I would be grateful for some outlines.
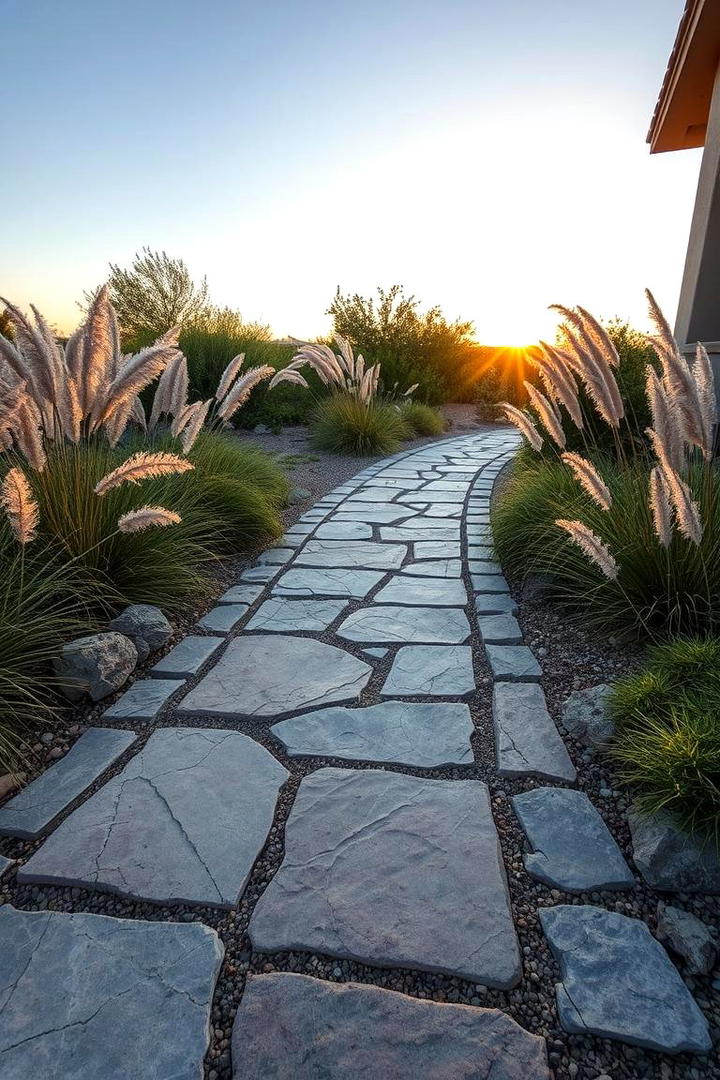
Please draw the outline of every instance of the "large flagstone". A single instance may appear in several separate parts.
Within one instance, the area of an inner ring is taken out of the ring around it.
[[[421,580],[408,576],[396,575],[374,596],[374,601],[379,604],[400,604],[434,606],[454,606],[463,607],[467,602],[467,594],[464,584],[459,580],[425,578]]]
[[[405,546],[358,540],[348,540],[340,541],[311,539],[307,542],[297,555],[295,561],[295,566],[310,566],[334,568],[343,567],[390,570],[399,568],[408,552]]]
[[[470,627],[465,613],[459,608],[444,608],[397,606],[377,604],[351,613],[340,625],[336,632],[338,636],[347,640],[360,642],[425,643],[452,644],[465,642],[470,635]]]
[[[408,645],[398,650],[390,672],[381,691],[381,696],[462,696],[475,688],[472,664],[472,649],[463,645]]]
[[[322,569],[316,568],[292,567],[286,571],[273,588],[273,594],[280,596],[332,596],[353,599],[363,599],[383,578],[385,573],[371,570],[341,569]]]

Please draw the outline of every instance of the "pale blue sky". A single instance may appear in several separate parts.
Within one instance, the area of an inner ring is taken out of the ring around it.
[[[701,152],[648,156],[645,136],[683,5],[681,0],[341,0],[205,0],[0,0],[3,47],[2,93],[4,113],[0,290],[23,304],[33,300],[64,331],[73,325],[81,292],[102,280],[109,260],[126,264],[143,244],[181,255],[198,276],[206,272],[213,298],[271,323],[278,334],[310,335],[327,330],[325,311],[337,284],[353,292],[401,282],[428,304],[439,302],[448,315],[474,319],[480,339],[497,345],[526,343],[551,332],[550,302],[582,303],[604,316],[619,313],[644,323],[642,289],[648,284],[674,317]]]

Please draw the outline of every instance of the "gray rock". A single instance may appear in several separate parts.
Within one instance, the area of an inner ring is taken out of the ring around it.
[[[255,434],[266,434],[270,433],[270,428],[263,424],[258,424],[254,426],[253,430]]]
[[[0,1057],[3,1080],[28,1080],[31,1076],[48,1080],[152,1080],[196,1080],[201,1076],[208,1043],[212,995],[224,952],[216,931],[201,925],[110,918],[93,914],[19,911],[8,905],[0,907],[0,937],[4,988],[0,1018]]]
[[[387,771],[323,768],[303,778],[285,830],[285,859],[255,907],[248,930],[254,950],[271,952],[301,949],[388,967],[399,966],[442,972],[503,989],[515,985],[520,977],[520,965],[505,876],[486,786],[478,781],[430,780]]]
[[[537,681],[541,676],[543,671],[529,647],[522,645],[500,645],[487,643],[486,651],[494,679],[506,681],[520,682]]]
[[[33,839],[43,834],[54,819],[136,741],[137,737],[133,732],[101,728],[90,728],[82,734],[69,751],[59,762],[49,768],[0,809],[0,834]]]
[[[335,707],[292,718],[275,725],[271,730],[290,755],[327,756],[345,759],[390,762],[424,768],[432,768],[447,764],[472,764],[474,759],[470,745],[470,737],[474,729],[468,706],[462,703],[439,702],[430,704],[389,701],[371,707],[354,709]]]
[[[259,565],[282,565],[288,562],[295,554],[295,550],[291,547],[273,547],[266,550],[259,555],[256,560]]]
[[[0,856],[0,879],[4,875],[11,866],[14,865],[14,860],[7,858],[3,856]]]
[[[232,1051],[235,1079],[334,1080],[415,1080],[419,1077],[452,1080],[491,1077],[495,1080],[549,1080],[544,1039],[530,1034],[501,1011],[425,1001],[375,986],[352,983],[334,984],[298,974],[277,972],[269,975],[249,975],[233,1028]]]
[[[114,703],[103,714],[105,719],[144,721],[154,720],[167,703],[172,695],[184,685],[183,680],[164,678],[151,678],[137,681]]]
[[[416,557],[420,558],[423,556],[417,554],[417,539],[419,535],[431,536],[433,541],[420,541],[424,542],[443,543],[449,544],[451,548],[453,544],[457,545],[460,539],[460,529],[459,525],[442,524],[443,519],[435,520],[426,517],[422,518],[418,517],[405,522],[402,526],[386,527],[381,527],[380,534],[383,541],[416,542]],[[433,528],[430,533],[428,526],[432,521]]]
[[[172,627],[160,609],[156,606],[143,604],[135,604],[127,607],[114,619],[109,624],[109,629],[124,635],[132,640],[136,648],[139,662],[143,662],[149,654],[163,647],[172,635]]]
[[[106,632],[83,637],[64,644],[60,653],[52,662],[62,692],[70,701],[79,701],[87,694],[96,702],[115,692],[125,683],[137,664],[138,656],[136,647],[128,637],[116,632]]]
[[[261,585],[236,585],[227,590],[218,600],[218,604],[245,604],[249,606],[254,603],[264,590]]]
[[[579,740],[593,747],[604,747],[615,733],[614,723],[606,716],[606,703],[612,688],[604,683],[587,689],[575,691],[569,695],[562,708],[562,722],[567,731]]]
[[[369,608],[362,608],[351,613],[336,630],[337,636],[352,641],[366,642],[419,643],[463,643],[470,635],[470,628],[467,618],[462,610],[454,608],[412,607],[384,605],[377,604]]]
[[[459,559],[450,559],[446,558],[438,560],[418,561],[405,564],[401,569],[401,573],[412,576],[444,578],[454,579],[462,577],[462,565]]]
[[[273,588],[273,594],[280,596],[334,596],[349,599],[362,599],[385,577],[382,572],[367,570],[302,568],[293,566],[285,572]]]
[[[304,487],[295,487],[291,488],[288,498],[288,505],[294,505],[312,498],[312,492]]]
[[[374,602],[381,604],[394,604],[421,605],[427,607],[437,606],[462,607],[467,603],[467,595],[464,584],[459,580],[450,580],[443,578],[428,578],[418,579],[407,576],[396,575],[374,595]]]
[[[510,593],[497,593],[497,594],[485,593],[475,594],[474,602],[475,610],[478,615],[503,614],[517,615],[518,611],[517,606]]]
[[[472,661],[472,651],[470,647],[459,645],[409,645],[398,650],[390,672],[381,691],[382,696],[406,695],[411,696],[461,696],[475,689]]]
[[[246,583],[261,583],[265,584],[273,580],[278,574],[281,568],[274,566],[257,566],[246,569],[241,575],[241,582]]]
[[[319,526],[315,534],[318,539],[325,540],[368,539],[372,538],[372,528],[370,524],[364,522],[344,521],[335,519]]]
[[[525,867],[533,877],[569,892],[582,892],[600,889],[626,889],[634,886],[634,879],[618,846],[600,815],[584,792],[568,789],[543,787],[513,796],[512,803],[529,842],[531,853],[524,855]]]
[[[628,815],[635,864],[646,882],[652,887],[661,891],[672,891],[692,893],[720,893],[720,861],[711,844],[705,844],[680,831],[669,816],[663,813],[650,816],[641,815],[632,807]]]
[[[327,568],[357,568],[391,570],[396,569],[401,565],[406,554],[406,548],[402,545],[395,545],[359,540],[338,541],[310,539],[296,556],[296,565],[311,566]]]
[[[414,556],[416,560],[431,560],[440,559],[455,560],[459,561],[461,556],[460,545],[452,542],[429,540],[431,541],[416,541],[413,548],[414,552]]]
[[[561,1024],[567,1032],[592,1034],[667,1053],[708,1052],[711,1048],[707,1022],[661,945],[653,938],[645,922],[589,905],[560,906],[539,909],[541,924],[561,971],[561,982],[555,986]]]
[[[486,545],[482,545],[470,544],[467,549],[467,553],[468,559],[473,561],[480,560],[484,560],[488,561],[494,559],[494,550],[492,546]]]
[[[261,606],[246,626],[246,630],[282,633],[297,631],[323,631],[340,616],[347,606],[345,599],[294,599],[281,596],[271,596]]]
[[[248,611],[248,605],[235,603],[219,605],[212,609],[198,621],[197,626],[208,631],[221,634],[230,633]]]
[[[493,574],[477,574],[471,573],[471,582],[474,593],[491,594],[505,594],[509,592],[509,588],[506,580],[503,575]]]
[[[499,775],[507,777],[522,776],[535,776],[545,779],[575,781],[576,772],[565,746],[547,710],[544,693],[538,684],[500,682],[495,684],[493,692],[493,716],[495,732],[497,768]]]
[[[477,559],[469,559],[468,564],[468,568],[473,577],[493,576],[502,576],[502,570],[500,564],[489,559],[485,560]]]
[[[358,697],[373,671],[370,666],[336,647],[309,638],[275,635],[244,635],[231,641],[220,660],[180,704],[178,712],[228,716],[279,716],[301,709],[317,708],[321,705],[351,701]]]
[[[214,637],[194,635],[188,635],[173,648],[159,661],[153,667],[148,673],[152,678],[176,678],[183,679],[196,674],[200,668],[216,651],[223,643]]]
[[[486,644],[494,644],[513,645],[522,643],[522,633],[516,618],[508,614],[498,614],[496,615],[478,616],[477,621],[482,641]]]
[[[691,975],[709,975],[714,968],[717,952],[712,934],[708,926],[690,912],[659,902],[657,912],[657,937],[671,950],[685,961],[687,973]]]
[[[97,887],[132,897],[160,902],[195,903],[224,908],[233,907],[243,889],[272,823],[277,793],[289,774],[263,746],[237,732],[204,728],[162,728],[153,733],[142,750],[114,778],[68,816],[23,867],[21,881]]]

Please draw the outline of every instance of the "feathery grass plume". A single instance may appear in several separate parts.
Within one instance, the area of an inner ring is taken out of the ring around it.
[[[612,368],[618,361],[617,352],[608,335],[594,318],[581,313],[584,309],[573,310],[562,305],[554,304],[549,307],[561,313],[574,329],[575,333],[566,328],[565,333],[572,345],[581,366],[579,373],[586,383],[589,392],[604,419],[612,426],[617,426],[624,415],[624,407],[620,393]],[[595,327],[599,327],[600,335],[596,332]],[[609,343],[609,347],[605,347],[605,339]],[[582,342],[582,347],[578,339],[578,335]]]
[[[130,483],[137,484],[149,478],[182,473],[195,468],[189,461],[172,453],[160,452],[151,453],[142,451],[133,455],[115,469],[102,478],[94,488],[95,494],[101,496],[124,483]]]
[[[404,397],[408,397],[419,387],[419,383],[415,383],[410,386],[403,394]]]
[[[615,381],[608,364],[605,371],[600,368],[591,354],[573,331],[566,327],[564,332],[570,346],[569,350],[563,352],[570,366],[580,377],[584,383],[588,393],[602,419],[611,427],[618,428],[624,412],[623,407],[618,411],[613,390],[607,377],[608,372],[617,393]]]
[[[679,531],[689,540],[697,546],[701,543],[703,532],[698,505],[693,499],[691,490],[675,470],[661,463],[662,471],[666,482],[671,502],[675,511],[675,518]]]
[[[681,468],[683,455],[683,426],[674,402],[670,399],[658,374],[651,364],[646,367],[646,392],[653,421],[653,430],[648,432],[659,460],[678,472]]]
[[[161,415],[168,415],[176,418],[187,403],[187,396],[189,381],[188,375],[187,362],[182,352],[178,351],[166,366],[160,377],[154,396],[149,425],[150,431],[154,429]]]
[[[677,352],[677,345],[672,332],[664,316],[651,291],[646,287],[645,294],[648,304],[650,318],[657,331],[657,337],[659,342],[667,353],[670,354]]]
[[[577,310],[583,321],[588,332],[593,335],[602,349],[605,357],[610,366],[614,368],[619,367],[620,362],[620,358],[615,345],[607,331],[602,325],[592,314],[578,304]]]
[[[177,433],[181,439],[183,453],[187,454],[191,450],[206,419],[212,400],[208,399],[204,402],[196,402],[184,409],[182,422]]]
[[[92,411],[91,422],[91,432],[95,430],[110,419],[117,410],[127,406],[129,411],[132,407],[132,401],[151,381],[163,371],[168,363],[175,358],[177,351],[175,347],[156,344],[131,357],[110,385],[105,394],[100,394]]]
[[[272,389],[281,382],[287,382],[309,389],[308,383],[298,370],[289,370],[285,368],[278,371],[270,382],[268,389]]]
[[[530,418],[525,413],[509,403],[501,402],[498,407],[503,410],[505,416],[508,421],[518,428],[518,429],[535,451],[540,452],[544,441]]]
[[[607,546],[586,526],[581,522],[576,520],[556,519],[555,524],[567,532],[571,539],[603,573],[609,580],[615,580],[618,575],[618,567]]]
[[[217,401],[221,402],[228,392],[239,372],[245,359],[245,353],[240,353],[230,360],[222,374],[216,391],[214,396]]]
[[[549,399],[530,383],[525,380],[524,385],[528,393],[530,402],[538,414],[544,426],[556,444],[562,449],[566,444],[566,438],[561,423],[560,417]]]
[[[655,531],[660,543],[663,547],[668,548],[672,539],[672,515],[669,491],[662,469],[657,465],[650,471],[649,486],[649,502]]]
[[[578,396],[577,385],[570,369],[558,350],[541,341],[540,346],[544,356],[535,362],[549,395],[565,407],[573,422],[579,430],[583,430],[584,422]]]
[[[26,392],[26,383],[22,382],[10,385],[0,379],[0,429],[7,429],[12,418],[16,413],[23,398]]]
[[[338,358],[351,381],[356,381],[355,359],[349,342],[344,338],[339,335],[335,335],[335,339],[340,351],[340,355]],[[363,359],[359,356],[358,359]]]
[[[157,346],[165,346],[178,348],[179,344],[179,338],[183,324],[178,323],[156,339],[154,343]]]
[[[566,452],[561,455],[562,460],[568,465],[578,481],[591,498],[604,510],[609,510],[612,503],[611,493],[592,463],[575,452]]]
[[[712,457],[712,449],[714,430],[718,418],[714,374],[706,348],[699,342],[696,347],[696,356],[692,371],[692,375],[697,389],[700,405],[703,430],[703,452],[707,461]]]
[[[32,397],[26,394],[21,400],[9,426],[14,442],[32,468],[39,472],[43,472],[46,462],[46,455],[44,450],[41,426],[42,420],[40,412]]]
[[[658,354],[663,367],[663,379],[668,396],[682,416],[685,441],[700,448],[706,457],[711,456],[711,439],[707,435],[705,421],[706,417],[701,402],[699,388],[694,377],[694,372],[680,350],[668,324],[650,290],[646,289],[650,317],[658,334],[647,338]]]
[[[55,384],[55,360],[42,336],[30,323],[24,314],[14,305],[1,296],[0,301],[4,304],[13,326],[15,335],[15,346],[1,334],[3,358],[19,378],[26,381],[38,405],[53,400]]]
[[[65,346],[64,353],[66,366],[78,389],[82,384],[82,378],[84,362],[84,351],[85,341],[83,324],[70,336]]]
[[[144,408],[141,400],[137,395],[133,400],[130,411],[130,418],[143,432],[147,432],[147,421]]]
[[[0,501],[7,515],[12,531],[20,544],[25,545],[34,539],[36,535],[39,515],[38,506],[25,475],[19,468],[15,467],[9,470],[4,479],[0,488]]]
[[[238,379],[219,406],[217,415],[222,419],[228,422],[234,414],[247,400],[255,386],[264,380],[272,377],[275,373],[275,369],[269,365],[261,365],[250,369]]]
[[[118,520],[118,530],[123,533],[135,533],[153,527],[165,527],[179,523],[183,520],[180,515],[166,508],[159,506],[147,505],[136,510],[125,513]]]
[[[55,403],[55,408],[62,435],[74,444],[80,440],[82,426],[83,414],[76,381],[69,372],[63,358],[63,369],[58,385]]]
[[[79,393],[84,416],[91,414],[112,378],[117,362],[117,333],[114,327],[114,313],[110,304],[108,285],[103,285],[92,300],[84,326],[83,335],[83,362],[78,383]],[[108,417],[103,417],[102,423]]]

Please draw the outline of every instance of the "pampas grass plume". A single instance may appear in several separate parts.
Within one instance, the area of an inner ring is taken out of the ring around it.
[[[94,490],[97,495],[101,496],[124,483],[138,484],[146,479],[162,476],[183,473],[194,468],[192,464],[184,458],[174,454],[163,452],[150,453],[146,452],[139,452],[132,456],[100,480]]]
[[[38,506],[25,475],[19,468],[15,467],[9,470],[0,487],[0,502],[5,510],[13,533],[20,544],[25,545],[34,539],[36,535],[39,516]]]
[[[180,523],[182,519],[179,514],[160,506],[147,505],[136,510],[125,513],[118,520],[118,530],[123,533],[135,533],[153,527],[165,527]]]

